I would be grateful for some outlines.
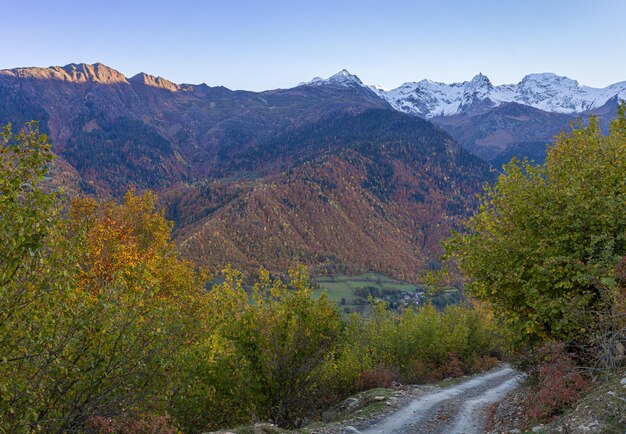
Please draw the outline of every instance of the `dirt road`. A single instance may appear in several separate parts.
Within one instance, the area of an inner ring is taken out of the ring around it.
[[[474,377],[464,382],[419,396],[410,403],[370,426],[358,427],[349,427],[345,432],[349,432],[365,434],[402,434],[406,433],[467,434],[481,433],[485,432],[485,418],[484,409],[490,404],[499,401],[508,393],[517,387],[520,377],[518,373],[507,365],[494,371]]]

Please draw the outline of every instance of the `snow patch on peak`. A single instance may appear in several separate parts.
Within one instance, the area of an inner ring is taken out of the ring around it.
[[[520,85],[524,83],[532,82],[543,83],[555,82],[566,83],[564,84],[579,86],[577,81],[564,76],[560,76],[554,73],[548,72],[542,73],[532,73],[527,75],[520,81]]]
[[[481,87],[485,86],[486,87],[493,87],[490,81],[487,76],[486,76],[481,73],[480,73],[474,77],[469,83],[470,86],[476,87],[480,86]]]
[[[315,86],[326,85],[332,85],[344,87],[364,86],[360,79],[345,69],[343,69],[335,74],[325,79],[318,77],[313,78],[311,81],[300,84],[303,85]]]
[[[346,70],[345,68],[340,71],[332,76],[330,77],[350,77],[352,76],[347,69]]]

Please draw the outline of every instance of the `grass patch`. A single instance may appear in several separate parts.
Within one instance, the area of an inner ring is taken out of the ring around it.
[[[357,300],[361,298],[354,295],[355,288],[368,287],[374,287],[383,290],[397,290],[403,292],[413,292],[421,288],[416,285],[400,281],[379,273],[369,272],[355,275],[320,276],[314,279],[318,287],[314,292],[314,296],[319,297],[322,292],[326,291],[330,300],[340,304],[343,298],[347,307],[357,305]]]
[[[322,293],[322,292],[326,291],[330,300],[340,303],[343,298],[345,298],[346,302],[350,304],[357,298],[354,294],[354,286],[347,282],[317,282],[320,284],[320,288],[314,291],[314,296],[319,297]]]

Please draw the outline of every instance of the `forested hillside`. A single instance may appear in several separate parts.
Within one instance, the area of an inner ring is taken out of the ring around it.
[[[374,270],[412,281],[419,281],[422,271],[435,266],[441,253],[440,242],[476,206],[475,195],[491,176],[488,166],[462,149],[444,132],[426,121],[388,110],[370,110],[357,115],[343,114],[290,132],[238,154],[223,163],[228,173],[236,173],[233,177],[202,184],[186,185],[164,192],[165,203],[170,203],[168,214],[180,227],[174,236],[185,255],[205,265],[225,265],[228,261],[250,272],[260,265],[276,270],[285,269],[294,258],[309,266],[316,273],[356,272]]]

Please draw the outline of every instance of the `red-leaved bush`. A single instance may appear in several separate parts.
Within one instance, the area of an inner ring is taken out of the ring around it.
[[[422,360],[416,360],[413,366],[413,371],[410,377],[407,378],[408,381],[412,383],[422,384],[423,383],[432,383],[440,381],[443,379],[442,374],[437,368],[437,366],[432,362],[426,362]]]
[[[465,365],[456,354],[452,353],[448,353],[445,363],[441,366],[439,368],[443,378],[456,378],[465,375],[466,371]]]
[[[585,379],[576,369],[572,356],[566,352],[564,344],[559,342],[548,342],[538,349],[538,367],[536,373],[537,384],[529,394],[527,404],[529,417],[540,420],[545,420],[559,413],[566,407],[578,401],[589,388],[588,383]]]
[[[422,360],[418,360],[414,363],[412,373],[407,379],[409,382],[422,383],[433,383],[441,381],[446,378],[453,378],[460,377],[466,374],[467,370],[465,364],[460,360],[458,356],[453,353],[448,353],[446,359],[442,364],[438,365],[433,362],[426,362]]]
[[[87,431],[100,434],[175,434],[178,432],[171,423],[168,417],[164,416],[146,415],[138,416],[120,416],[112,417],[94,416],[88,419],[87,424]]]
[[[360,376],[358,383],[358,390],[366,390],[379,387],[383,387],[387,388],[391,387],[393,383],[399,379],[399,376],[397,372],[384,366],[377,366],[377,367],[363,371]]]

